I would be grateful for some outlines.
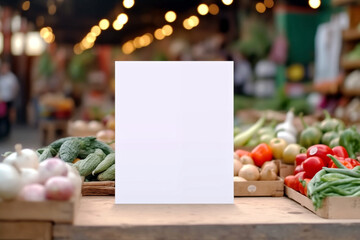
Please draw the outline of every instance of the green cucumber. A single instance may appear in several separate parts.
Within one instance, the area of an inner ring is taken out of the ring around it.
[[[103,161],[106,155],[104,153],[101,149],[96,149],[94,153],[89,154],[86,158],[75,163],[74,165],[78,170],[81,176],[85,176],[85,177],[91,174],[94,169]]]
[[[57,151],[55,149],[50,146],[46,147],[48,148],[43,149],[43,150],[40,156],[39,157],[39,161],[41,162],[49,158],[55,157],[57,153]]]
[[[64,142],[61,146],[59,152],[59,158],[66,162],[73,162],[76,157],[77,157],[81,147],[81,143],[79,139],[75,138],[76,139],[71,139]]]
[[[112,165],[106,170],[98,175],[97,179],[100,181],[111,181],[115,180],[115,164]]]
[[[96,175],[97,174],[105,171],[106,170],[115,163],[115,153],[109,153],[105,158],[95,169],[94,171],[93,169],[92,175]]]

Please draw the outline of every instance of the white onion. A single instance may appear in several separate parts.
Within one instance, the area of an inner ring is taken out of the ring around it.
[[[45,184],[45,190],[46,198],[52,200],[65,200],[63,201],[69,200],[72,196],[74,192],[75,188],[69,178],[61,176],[56,176],[49,179],[48,180]]]
[[[12,165],[16,164],[17,167],[22,168],[30,168],[37,169],[39,165],[39,161],[36,152],[30,149],[22,149],[22,145],[21,144],[17,144],[16,143],[15,148],[16,151],[12,153],[4,159],[4,163],[12,164]]]
[[[68,170],[66,166],[67,164],[60,159],[58,158],[50,158],[40,163],[38,171],[39,171],[40,183],[44,183],[50,178],[56,176],[67,176]]]
[[[2,163],[0,163],[0,197],[4,200],[10,200],[14,199],[17,195],[21,187],[21,181],[19,172],[12,166],[8,164]]]
[[[36,202],[40,201],[44,201],[46,200],[45,195],[45,188],[43,185],[39,184],[30,184],[25,186],[24,186],[20,192],[18,198],[19,200],[30,201],[36,201]]]
[[[21,171],[21,180],[22,186],[24,186],[30,184],[39,183],[40,179],[39,176],[39,172],[36,170],[32,168],[23,168],[19,171]]]

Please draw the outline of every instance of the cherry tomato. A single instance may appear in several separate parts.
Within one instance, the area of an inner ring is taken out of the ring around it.
[[[327,166],[329,161],[331,161],[331,159],[326,155],[329,154],[334,155],[333,151],[332,150],[329,146],[322,144],[317,144],[308,148],[307,153],[308,158],[314,156],[321,158],[326,167]]]
[[[285,185],[297,191],[298,191],[298,187],[299,187],[297,183],[296,178],[294,175],[290,175],[286,177],[285,177],[284,181]]]
[[[303,165],[302,164],[297,166],[296,165],[294,172],[295,176],[297,173],[304,172]]]
[[[349,156],[346,149],[342,146],[337,146],[333,148],[332,149],[332,150],[335,156],[339,157],[348,158]]]
[[[245,155],[250,156],[251,154],[251,153],[245,150],[239,149],[234,152],[240,157],[238,158],[240,158]]]
[[[297,191],[300,191],[299,184],[301,179],[302,181],[305,177],[305,172],[301,172],[295,175],[295,183],[297,186]]]
[[[298,154],[295,159],[296,165],[297,166],[301,165],[302,162],[308,158],[307,154],[305,153],[300,153],[302,154]]]
[[[305,173],[306,178],[312,178],[316,173],[322,169],[325,165],[322,159],[318,157],[314,156],[306,159],[303,163],[303,167],[306,174]]]

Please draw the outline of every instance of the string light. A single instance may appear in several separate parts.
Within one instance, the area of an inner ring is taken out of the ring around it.
[[[26,0],[28,1],[24,1],[22,4],[22,10],[24,11],[28,11],[30,7],[30,1]]]
[[[101,21],[100,19],[99,26],[101,30],[105,30],[108,29],[109,25],[109,20],[105,19],[102,19]]]
[[[134,0],[124,0],[123,3],[123,5],[124,7],[129,9],[129,8],[133,7],[134,3],[135,4]]]
[[[272,8],[274,5],[274,1],[272,0],[264,0],[264,5],[268,8]]]
[[[215,15],[217,15],[219,12],[219,7],[215,4],[210,4],[209,6],[209,10],[210,14]]]
[[[122,13],[117,16],[117,21],[121,24],[123,25],[127,23],[128,21],[128,16],[124,13]]]
[[[168,11],[165,15],[165,20],[170,23],[175,21],[177,16],[176,17],[176,13],[173,11]]]
[[[118,19],[114,21],[112,26],[113,26],[114,29],[117,30],[117,31],[122,29],[123,28],[123,24],[120,23]]]
[[[197,9],[198,13],[201,15],[206,15],[209,11],[209,7],[205,4],[200,4]]]
[[[154,35],[157,40],[161,40],[165,38],[165,34],[164,36],[162,29],[157,29],[154,33]]]
[[[164,25],[162,29],[162,33],[166,36],[170,36],[173,32],[173,28],[169,25]]]
[[[233,2],[233,0],[222,0],[223,4],[226,5],[231,5]]]
[[[56,5],[52,3],[53,4],[50,4],[48,8],[48,12],[50,15],[54,15],[55,14],[57,9]]]
[[[135,48],[132,43],[133,42],[130,41],[126,42],[124,45],[123,43],[122,49],[123,53],[127,55],[131,54],[135,49]]]
[[[91,28],[91,32],[95,34],[95,36],[99,36],[101,32],[101,30],[99,26],[96,25]]]
[[[266,5],[265,7],[264,3],[258,2],[255,7],[257,12],[262,13],[264,13],[266,10]]]
[[[320,7],[321,3],[321,1],[319,0],[309,0],[308,3],[311,8],[316,9]]]

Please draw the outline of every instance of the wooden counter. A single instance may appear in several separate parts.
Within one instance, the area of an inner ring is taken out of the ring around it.
[[[108,196],[95,196],[93,197],[83,197],[75,221],[74,225],[55,224],[54,228],[53,237],[58,240],[62,239],[91,240],[104,240],[115,239],[138,240],[147,239],[151,240],[184,239],[194,239],[198,240],[205,239],[287,239],[298,240],[310,239],[329,240],[360,239],[360,220],[328,220],[320,218],[291,200],[284,197],[277,197],[235,198],[235,205],[114,205],[114,197]]]

